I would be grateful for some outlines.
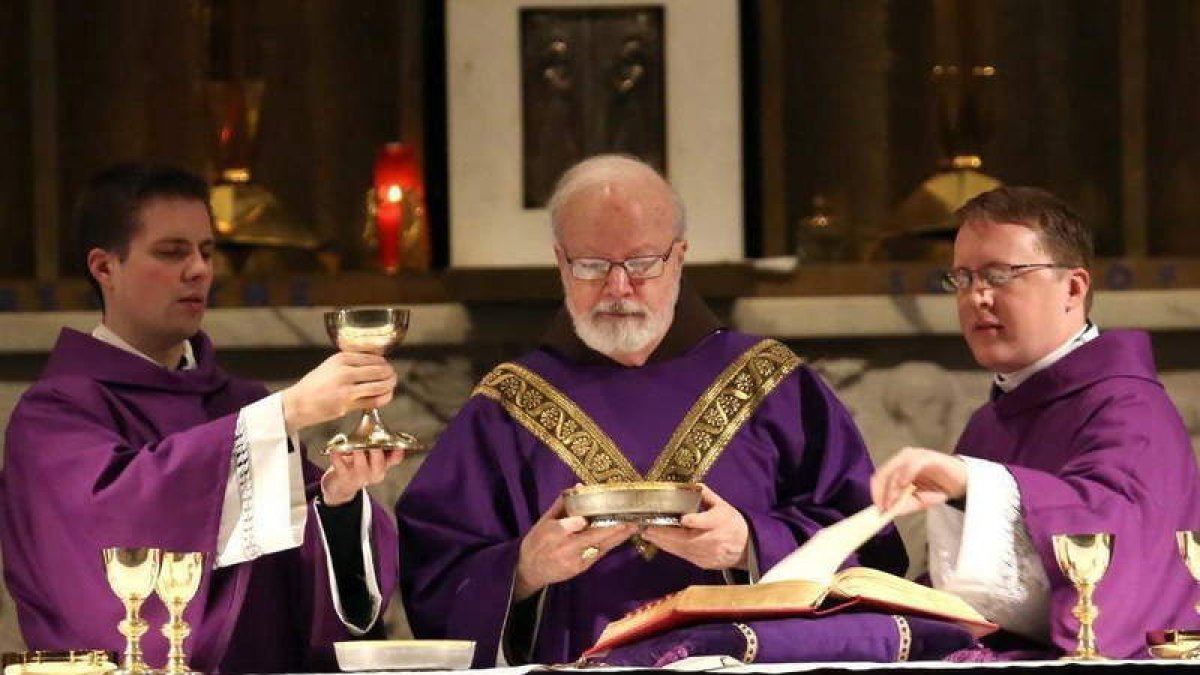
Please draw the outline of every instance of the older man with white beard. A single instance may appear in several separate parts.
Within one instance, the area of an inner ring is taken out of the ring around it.
[[[646,602],[689,585],[750,581],[823,527],[869,505],[870,460],[849,414],[813,372],[783,344],[724,329],[698,296],[680,282],[687,246],[684,208],[674,189],[648,165],[626,157],[600,156],[582,162],[563,175],[549,205],[566,306],[536,350],[489,373],[451,423],[396,507],[401,533],[401,580],[408,617],[417,637],[475,639],[475,666],[575,660],[607,623]],[[632,525],[590,530],[582,517],[566,517],[559,494],[573,485],[642,480],[704,482],[702,511],[682,517],[682,527],[652,527],[638,533]],[[866,544],[853,562],[903,574],[907,563],[899,537],[890,529]]]

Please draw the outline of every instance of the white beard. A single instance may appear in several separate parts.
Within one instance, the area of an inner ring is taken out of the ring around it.
[[[665,335],[674,318],[674,310],[680,287],[676,284],[666,309],[656,313],[645,305],[628,299],[601,301],[587,313],[580,312],[572,303],[568,294],[566,304],[578,337],[590,348],[609,357],[639,352]]]

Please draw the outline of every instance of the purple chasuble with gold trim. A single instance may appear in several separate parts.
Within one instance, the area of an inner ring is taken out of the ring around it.
[[[171,371],[80,332],[64,329],[41,377],[22,397],[7,428],[1,517],[5,581],[16,604],[22,632],[29,649],[54,650],[99,648],[121,652],[125,643],[116,628],[124,609],[106,582],[100,549],[110,546],[151,546],[173,551],[215,552],[239,409],[268,394],[261,385],[231,377],[217,366],[212,345],[202,332],[191,339],[198,365],[193,371]],[[185,645],[192,668],[207,672],[286,672],[336,669],[331,642],[351,637],[334,610],[316,514],[310,505],[303,546],[205,573],[201,587],[183,615],[193,629]],[[385,511],[375,506],[372,535],[382,597],[389,598],[397,574],[395,532]],[[168,642],[158,629],[168,618],[163,604],[155,597],[143,604],[142,615],[151,627],[141,641],[148,664],[164,664]],[[309,502],[319,493],[319,469],[307,461],[303,464]]]
[[[1174,539],[1175,530],[1200,528],[1200,475],[1185,426],[1156,374],[1148,335],[1139,331],[1106,331],[1006,394],[999,394],[974,414],[958,442],[957,453],[1001,463],[1014,475],[1021,495],[1022,517],[1051,583],[1051,629],[1054,645],[1062,651],[1074,651],[1079,621],[1070,614],[1078,595],[1057,566],[1050,537],[1059,533],[1110,532],[1116,537],[1109,569],[1097,587],[1094,598],[1100,613],[1095,625],[1098,649],[1107,657],[1146,658],[1145,631],[1166,628],[1196,628],[1200,621],[1193,609],[1200,592],[1181,561]]]
[[[475,667],[494,665],[504,629],[507,659],[549,663],[569,662],[595,641],[605,624],[646,602],[689,585],[724,583],[721,572],[703,570],[662,551],[647,562],[628,544],[618,547],[574,579],[553,585],[514,607],[509,607],[521,539],[562,492],[580,480],[562,460],[491,398],[476,394],[454,418],[400,500],[396,511],[401,534],[402,590],[410,623],[417,638],[476,639]],[[779,383],[732,439],[703,480],[745,516],[760,568],[765,570],[821,528],[869,505],[870,459],[850,415],[821,380],[802,365]],[[602,358],[571,358],[555,348],[538,349],[518,361],[560,390],[612,438],[637,471],[644,477],[686,414],[722,371],[759,340],[736,332],[710,330],[667,357],[661,348],[647,364],[632,369]],[[868,543],[850,563],[874,566],[903,575],[907,562],[898,534],[890,528]],[[669,333],[664,345],[678,338]]]

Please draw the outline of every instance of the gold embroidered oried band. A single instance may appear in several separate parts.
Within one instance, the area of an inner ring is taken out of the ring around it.
[[[641,476],[612,440],[595,422],[561,391],[535,373],[515,363],[502,363],[484,377],[474,391],[499,402],[509,415],[537,437],[571,468],[584,484],[649,481],[700,482],[735,434],[779,383],[803,362],[786,346],[774,340],[764,339],[745,351],[718,376],[688,412],[645,477]]]

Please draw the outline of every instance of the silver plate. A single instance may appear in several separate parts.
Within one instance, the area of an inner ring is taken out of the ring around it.
[[[700,485],[692,483],[658,482],[647,481],[632,483],[613,483],[574,487],[563,492],[565,510],[569,516],[585,516],[592,527],[609,527],[633,521],[643,526],[678,526],[681,515],[696,512],[700,506]]]

